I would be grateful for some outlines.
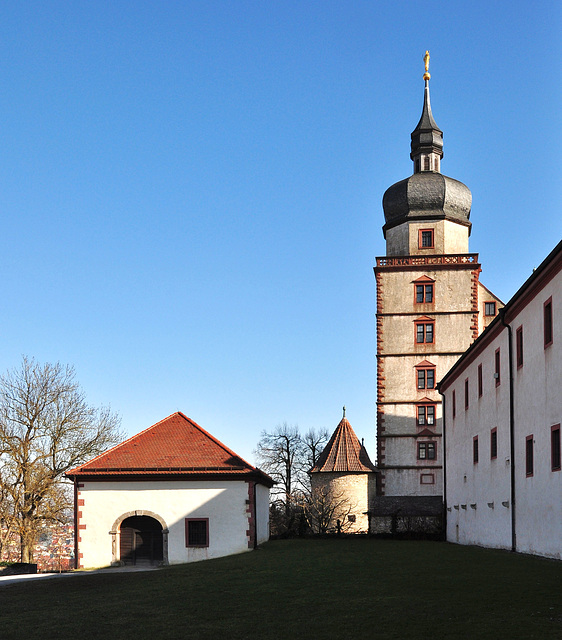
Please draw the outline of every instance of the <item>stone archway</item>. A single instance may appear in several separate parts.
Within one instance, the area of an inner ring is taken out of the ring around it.
[[[121,553],[121,525],[128,519],[137,519],[144,516],[155,520],[161,526],[162,546],[161,562],[165,565],[169,564],[168,556],[168,538],[169,530],[166,523],[162,517],[152,511],[142,510],[136,510],[124,513],[115,521],[110,532],[112,540],[112,565],[117,565],[122,564]]]

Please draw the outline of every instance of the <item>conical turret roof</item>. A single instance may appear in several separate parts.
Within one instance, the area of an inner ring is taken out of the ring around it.
[[[344,416],[338,425],[329,442],[321,454],[315,466],[312,468],[311,473],[322,472],[371,472],[377,470],[370,460],[365,448],[359,441],[350,423]]]

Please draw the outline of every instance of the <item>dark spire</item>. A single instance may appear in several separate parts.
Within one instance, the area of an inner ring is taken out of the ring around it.
[[[424,79],[425,83],[423,108],[421,117],[415,129],[411,134],[411,152],[410,156],[414,163],[414,173],[418,173],[422,171],[440,171],[440,160],[443,156],[443,133],[438,127],[433,117],[431,109],[429,87],[429,83],[430,75],[428,71],[429,61],[429,53],[427,50],[424,57],[425,65],[425,70]]]

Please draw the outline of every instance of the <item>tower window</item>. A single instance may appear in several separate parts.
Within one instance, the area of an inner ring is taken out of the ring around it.
[[[429,156],[425,156],[424,159],[424,171],[429,171],[430,169],[430,158]]]
[[[473,437],[473,464],[477,464],[479,460],[479,449],[478,436]]]
[[[485,316],[495,316],[496,314],[496,302],[492,301],[490,302],[485,302],[484,305],[484,312]]]
[[[417,405],[417,426],[435,426],[435,405]]]
[[[418,442],[418,449],[417,456],[419,460],[436,460],[436,442]]]
[[[430,248],[434,248],[434,229],[419,229],[419,248],[422,249]]]
[[[415,321],[415,325],[416,335],[415,340],[417,344],[430,343],[434,343],[434,320],[428,318],[424,319],[426,318]]]
[[[501,376],[500,378],[501,373],[500,360],[500,348],[498,348],[495,352],[495,373],[494,371],[495,385],[496,387],[500,385],[501,381]]]
[[[469,382],[468,378],[466,379],[465,380],[465,410],[468,410],[469,406]]]
[[[428,304],[433,302],[433,284],[415,284],[416,296],[416,303],[428,303]]]
[[[417,389],[435,389],[435,367],[430,368],[417,368]]]

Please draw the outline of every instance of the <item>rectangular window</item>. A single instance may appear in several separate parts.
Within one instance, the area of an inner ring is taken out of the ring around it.
[[[500,385],[501,380],[500,359],[500,348],[498,348],[495,352],[495,370],[494,374],[495,384],[496,387]]]
[[[434,248],[434,229],[420,229],[419,232],[419,248],[422,249],[430,248]]]
[[[452,414],[453,420],[456,416],[456,392],[457,391],[453,390],[452,395]]]
[[[420,426],[426,426],[424,425],[433,426],[435,423],[435,405],[417,405],[417,425]]]
[[[416,303],[433,303],[433,284],[415,284],[415,297]]]
[[[490,455],[491,459],[496,459],[497,457],[497,428],[493,428],[491,431],[490,444]]]
[[[484,310],[485,316],[495,316],[496,314],[496,302],[491,301],[493,302],[485,302],[484,305]]]
[[[185,518],[185,525],[186,547],[208,547],[209,543],[208,518]]]
[[[523,328],[521,325],[516,331],[516,361],[518,370],[523,366]]]
[[[420,476],[420,484],[435,484],[435,475],[433,474],[426,474],[422,473]]]
[[[416,344],[430,343],[434,343],[434,321],[418,321],[415,323],[416,331]]]
[[[560,423],[551,427],[551,471],[561,471],[561,451],[560,428]]]
[[[418,460],[436,460],[436,442],[418,442]]]
[[[482,364],[479,364],[478,367],[477,384],[478,382],[478,397],[482,397],[483,391],[483,379],[482,368]]]
[[[466,379],[465,380],[465,390],[464,388],[465,394],[465,399],[464,397],[465,403],[465,410],[468,410],[469,406],[469,382],[468,378]]]
[[[417,369],[417,389],[435,389],[435,368],[430,368],[426,369]]]
[[[473,437],[473,464],[477,464],[479,460],[479,451],[478,436]]]
[[[549,298],[544,304],[544,346],[545,348],[551,345],[553,341],[553,335],[552,312],[552,298]]]
[[[531,435],[526,437],[525,449],[526,471],[526,476],[532,476],[534,472],[534,463],[533,440],[533,435]]]

